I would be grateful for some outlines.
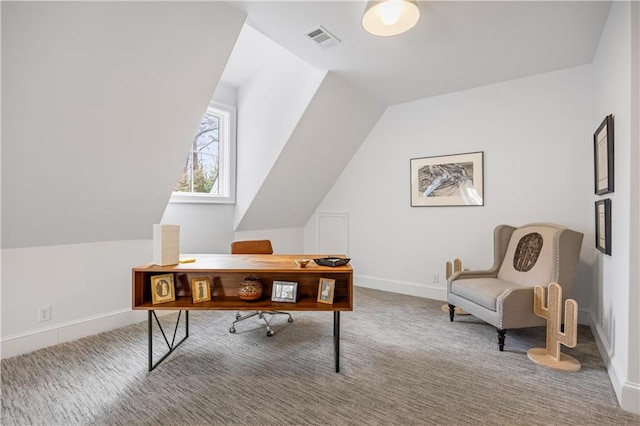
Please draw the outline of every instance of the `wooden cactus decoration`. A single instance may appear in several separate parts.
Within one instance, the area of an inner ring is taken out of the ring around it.
[[[580,362],[568,355],[560,353],[560,345],[562,344],[568,347],[575,347],[577,343],[577,301],[570,299],[565,300],[564,319],[564,332],[561,331],[562,319],[562,288],[557,283],[551,283],[548,288],[548,295],[545,299],[545,288],[540,286],[534,287],[534,311],[536,315],[547,319],[546,342],[546,348],[532,348],[527,353],[528,357],[535,362],[553,369],[565,371],[578,371],[581,367]]]
[[[446,276],[447,282],[451,276],[455,273],[462,271],[462,262],[459,258],[455,258],[453,262],[446,261]],[[469,314],[457,306],[455,309],[455,314],[460,315],[467,315]],[[449,306],[450,305],[446,304],[441,307],[444,312],[449,312]]]
[[[462,271],[462,262],[460,259],[456,258],[453,262],[446,262],[446,278],[447,280],[455,273]]]

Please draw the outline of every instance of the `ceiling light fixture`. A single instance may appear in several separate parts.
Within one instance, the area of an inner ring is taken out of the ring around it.
[[[373,35],[382,36],[394,36],[405,32],[414,27],[420,18],[420,12],[416,0],[372,0],[367,3],[362,20],[362,25],[365,30]]]

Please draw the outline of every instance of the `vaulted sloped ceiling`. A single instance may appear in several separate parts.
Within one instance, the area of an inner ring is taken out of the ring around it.
[[[221,2],[2,2],[2,248],[14,248],[101,241],[151,239],[152,224],[159,222],[203,112],[213,93],[245,19],[243,12]]]
[[[229,72],[243,67],[236,66],[239,56],[243,56],[242,64],[244,68],[253,68],[251,75],[239,87],[237,93],[238,114],[237,133],[237,188],[234,224],[238,224],[246,213],[287,142],[291,136],[321,84],[327,72],[316,69],[250,27],[245,25],[222,79],[228,78]]]
[[[236,230],[240,231],[297,227],[303,227],[342,171],[375,125],[386,108],[382,103],[369,97],[353,87],[333,72],[328,72],[324,78],[256,194],[242,216],[237,222]]]
[[[230,4],[248,14],[247,22],[274,41],[316,68],[335,71],[351,84],[391,105],[589,63],[593,59],[612,1],[446,1],[418,0],[421,16],[415,28],[396,37],[375,37],[363,30],[361,21],[367,2],[363,0],[339,1],[293,0],[289,1],[235,0]],[[336,48],[318,49],[302,35],[321,24],[342,42]]]

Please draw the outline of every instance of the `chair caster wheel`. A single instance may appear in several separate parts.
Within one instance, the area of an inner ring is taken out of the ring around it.
[[[293,322],[293,318],[289,317],[288,320],[289,323],[292,323]]]
[[[230,333],[235,333],[236,331],[235,327],[231,327],[229,330]]]
[[[273,331],[269,330],[267,332],[267,337],[272,337],[275,333]]]
[[[241,315],[240,313],[237,313],[235,317],[236,317],[236,320],[240,319]]]

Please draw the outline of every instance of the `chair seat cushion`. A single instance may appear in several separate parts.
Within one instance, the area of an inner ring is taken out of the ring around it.
[[[459,296],[474,302],[492,311],[496,311],[497,307],[496,301],[499,295],[508,289],[521,286],[512,282],[494,278],[474,278],[468,279],[455,280],[451,284],[451,292]]]

